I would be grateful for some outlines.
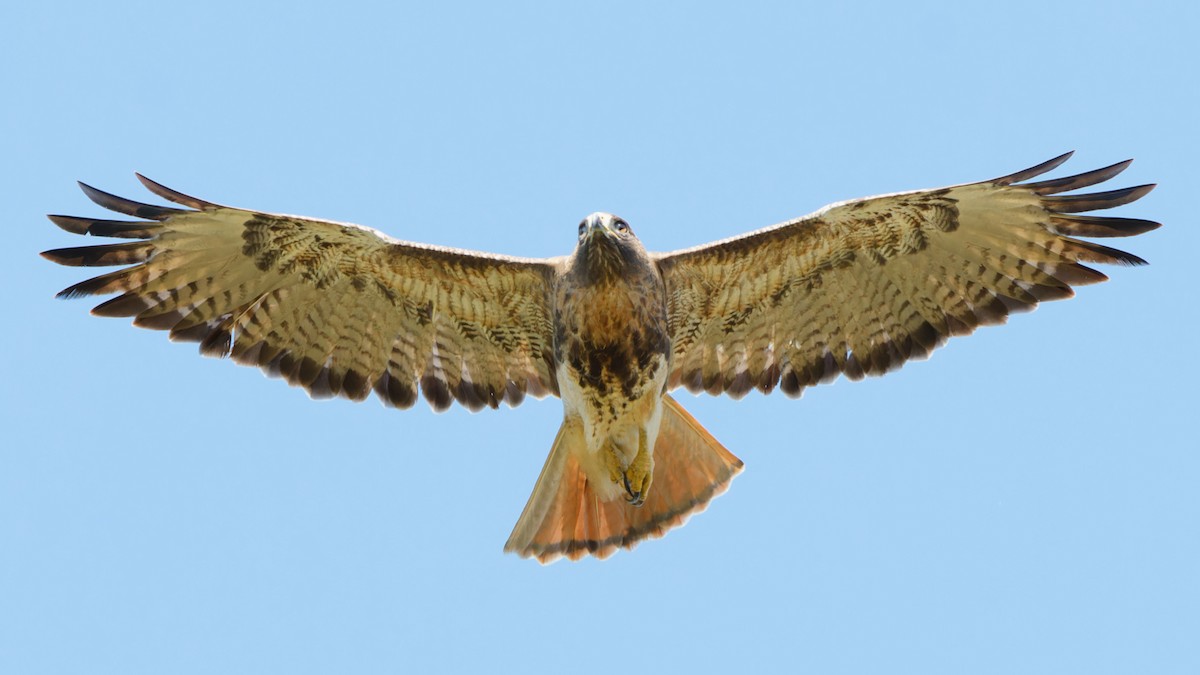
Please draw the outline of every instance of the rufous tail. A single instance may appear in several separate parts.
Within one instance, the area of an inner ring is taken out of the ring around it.
[[[653,454],[653,479],[648,496],[642,506],[632,506],[622,498],[602,502],[578,462],[582,453],[588,451],[579,421],[564,421],[528,502],[504,548],[523,557],[536,557],[543,565],[563,556],[575,561],[588,554],[604,559],[620,548],[631,549],[643,539],[663,536],[668,530],[683,525],[691,515],[704,510],[711,499],[723,492],[743,466],[743,462],[727,450],[670,396],[664,394],[662,421]]]

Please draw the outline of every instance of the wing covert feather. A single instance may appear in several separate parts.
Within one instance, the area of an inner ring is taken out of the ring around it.
[[[805,387],[835,379],[841,373],[853,380],[894,370],[910,359],[925,357],[952,336],[967,334],[979,326],[1004,322],[1010,313],[1032,309],[1040,301],[1071,297],[1073,286],[1106,280],[1105,275],[1081,263],[1145,264],[1138,256],[1075,238],[1133,236],[1160,226],[1147,220],[1074,214],[1130,203],[1151,191],[1152,185],[1078,195],[1057,194],[1105,182],[1127,168],[1129,161],[1065,178],[1025,182],[1064,163],[1070,153],[1029,169],[993,180],[945,188],[892,194],[833,204],[811,215],[734,238],[657,256],[667,290],[672,356],[668,387],[742,396],[754,387],[766,393],[778,386],[789,396],[799,396]]]
[[[456,401],[473,410],[505,402],[515,406],[527,395],[558,394],[552,366],[550,292],[558,261],[508,257],[397,241],[363,226],[225,207],[179,193],[138,175],[152,193],[188,208],[168,208],[138,203],[85,186],[87,197],[112,211],[151,220],[131,222],[56,216],[49,218],[68,232],[139,240],[128,243],[55,249],[42,255],[64,265],[132,265],[64,289],[60,297],[120,293],[92,310],[100,316],[133,316],[135,325],[169,331],[171,339],[199,342],[202,354],[232,358],[303,387],[315,398],[338,396],[361,401],[374,390],[385,404],[404,408],[414,404],[419,390],[436,410]]]

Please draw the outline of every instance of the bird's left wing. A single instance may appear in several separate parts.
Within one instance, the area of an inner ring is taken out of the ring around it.
[[[92,310],[101,316],[134,316],[136,326],[169,330],[171,339],[197,341],[205,355],[230,356],[238,363],[255,366],[305,388],[314,398],[339,396],[361,401],[374,390],[385,403],[402,408],[414,404],[419,389],[434,409],[446,409],[454,399],[472,409],[558,392],[552,367],[550,294],[557,261],[522,259],[397,241],[362,226],[225,207],[176,192],[138,176],[153,193],[188,208],[168,208],[131,201],[82,185],[87,196],[106,209],[145,220],[118,221],[50,215],[54,223],[73,233],[133,239],[128,243],[58,249],[43,253],[50,261],[73,266],[131,265],[66,288],[60,297],[121,293]]]
[[[1038,302],[1072,296],[1072,287],[1107,279],[1084,262],[1143,264],[1136,256],[1074,237],[1118,237],[1140,234],[1159,226],[1151,221],[1077,214],[1129,203],[1149,192],[1152,185],[1085,194],[1059,194],[1103,182],[1126,168],[1128,161],[1079,175],[1023,183],[1060,165],[1070,153],[1029,169],[989,181],[939,189],[892,194],[831,205],[809,216],[713,244],[658,256],[658,263],[666,286],[672,351],[668,386],[740,396],[755,388],[767,393],[777,386],[794,397],[805,387],[845,374],[852,379],[885,373],[909,359],[924,357],[951,336],[970,333],[976,326],[1003,322],[1010,312],[1032,309]]]

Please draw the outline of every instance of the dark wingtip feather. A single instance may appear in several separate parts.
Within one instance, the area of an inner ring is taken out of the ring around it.
[[[46,259],[56,263],[63,264],[59,258],[61,249],[53,249],[51,250],[43,251],[39,253],[40,256]]]
[[[151,222],[139,221],[119,221],[58,215],[47,215],[48,219],[63,230],[76,234],[104,237],[147,239],[152,238],[162,226]]]
[[[156,195],[169,201],[199,210],[209,210],[221,207],[216,204],[176,191],[146,177],[140,173],[134,172],[137,179],[149,190]]]
[[[58,292],[55,297],[59,299],[73,299],[96,294],[95,287],[97,286],[96,281],[96,277],[73,285]]]
[[[43,257],[61,265],[83,267],[124,265],[145,262],[153,252],[151,243],[139,241],[129,243],[95,246],[72,247],[49,250],[41,253]]]
[[[1056,266],[1052,273],[1053,277],[1070,286],[1080,286],[1101,283],[1110,279],[1107,275],[1093,268],[1077,263]]]
[[[1103,168],[1066,177],[1041,181],[1023,185],[1027,188],[1040,195],[1048,195],[1082,188],[1104,182],[1120,174],[1133,162],[1132,158]]]
[[[1133,202],[1146,195],[1155,188],[1156,184],[1147,184],[1122,189],[1093,193],[1052,197],[1046,197],[1043,201],[1050,210],[1057,213],[1074,213],[1112,208]]]
[[[1050,218],[1050,224],[1054,232],[1065,235],[1098,238],[1124,237],[1139,235],[1161,227],[1161,223],[1148,220],[1112,217],[1075,215],[1055,215]]]
[[[67,299],[108,293],[126,290],[129,277],[129,270],[134,268],[123,268],[82,281],[59,292],[55,297]]]
[[[108,193],[81,182],[77,183],[87,197],[95,203],[105,208],[122,214],[154,220],[161,221],[175,215],[186,213],[184,210],[141,203]]]
[[[57,226],[66,231],[74,234],[83,235],[87,234],[91,225],[92,221],[88,219],[62,215],[48,214],[47,218]]]
[[[1069,238],[1064,238],[1063,243],[1066,247],[1065,252],[1075,260],[1081,261],[1132,266],[1139,266],[1148,264],[1145,260],[1133,254],[1117,249],[1092,242]]]
[[[148,309],[152,306],[149,301],[133,293],[127,293],[97,305],[91,311],[91,315],[102,317],[134,317]]]
[[[1012,174],[995,179],[992,182],[999,185],[1008,185],[1026,180],[1048,172],[1059,166],[1068,160],[1074,153],[1074,151],[1070,151],[1040,164]]]

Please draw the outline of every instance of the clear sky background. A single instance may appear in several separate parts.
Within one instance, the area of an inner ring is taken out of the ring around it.
[[[1195,3],[902,3],[658,4],[609,2],[583,9],[559,3],[471,4],[8,3],[0,11],[0,170],[7,239],[0,252],[6,306],[0,367],[0,673],[398,673],[438,671],[1048,673],[1200,673],[1200,443],[1196,442],[1197,50]],[[562,417],[556,399],[476,414],[310,400],[300,391],[117,320],[88,317],[89,303],[51,297],[88,271],[57,267],[36,256],[44,248],[87,244],[46,222],[44,213],[102,216],[73,181],[147,200],[132,171],[215,202],[368,224],[399,238],[531,256],[568,253],[581,216],[602,209],[627,217],[652,251],[691,246],[802,215],[835,200],[984,179],[1025,168],[1072,148],[1079,151],[1058,176],[1137,157],[1114,187],[1159,181],[1158,191],[1120,212],[1166,223],[1160,231],[1116,244],[1150,260],[1150,267],[1105,269],[1112,281],[952,344],[888,377],[810,389],[801,401],[752,394],[742,401],[681,395],[682,402],[748,466],[729,491],[682,529],[607,560],[544,566],[501,553]]]

